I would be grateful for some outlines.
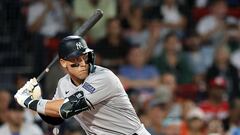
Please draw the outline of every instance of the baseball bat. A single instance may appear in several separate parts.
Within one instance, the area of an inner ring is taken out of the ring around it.
[[[74,34],[74,35],[78,35],[82,37],[87,33],[89,29],[90,29],[100,20],[103,15],[103,11],[99,9],[97,9],[91,17],[86,20],[83,24],[84,25],[81,25],[79,29],[77,29],[75,33]],[[50,69],[59,58],[59,57],[57,54],[50,63],[49,66],[48,64],[44,71],[42,71],[40,75],[37,78],[38,83],[40,81],[41,81],[45,74],[49,72],[50,70]]]

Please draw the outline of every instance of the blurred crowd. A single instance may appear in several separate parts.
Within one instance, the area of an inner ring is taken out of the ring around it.
[[[240,17],[240,0],[235,0],[0,0],[0,13],[1,17],[0,26],[0,65],[2,69],[0,83],[0,134],[9,135],[52,135],[53,126],[47,124],[41,120],[37,114],[19,107],[13,100],[11,95],[15,93],[29,78],[39,75],[46,66],[57,53],[58,45],[62,38],[73,33],[84,21],[90,17],[97,8],[103,10],[105,16],[86,34],[85,38],[90,48],[94,49],[96,56],[96,64],[109,68],[120,78],[138,115],[145,126],[152,135],[207,135],[211,134],[226,135],[240,135]],[[65,74],[57,63],[41,83],[44,98],[52,98],[59,78]],[[73,119],[69,119],[63,124],[57,127],[61,135],[84,135],[83,131]],[[20,70],[22,66],[29,66],[29,70]]]

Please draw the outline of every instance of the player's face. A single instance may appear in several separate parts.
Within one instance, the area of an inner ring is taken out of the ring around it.
[[[67,70],[70,75],[75,77],[81,80],[83,80],[88,76],[89,70],[89,64],[87,63],[88,59],[88,58],[87,54],[83,54],[85,55],[82,55],[76,58],[71,59],[67,61],[66,61],[65,65]]]

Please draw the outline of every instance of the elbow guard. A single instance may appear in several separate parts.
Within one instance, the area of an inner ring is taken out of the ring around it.
[[[79,113],[83,111],[90,110],[92,109],[90,108],[94,108],[90,101],[84,97],[84,95],[82,91],[79,91],[77,92],[64,100],[64,102],[60,108],[60,109],[59,113],[62,118],[65,119],[70,118],[70,117]]]

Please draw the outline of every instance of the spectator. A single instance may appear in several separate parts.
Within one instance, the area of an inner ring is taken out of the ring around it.
[[[180,10],[180,8],[177,3],[177,0],[164,0],[162,5],[160,7],[160,12],[163,17],[163,20],[164,26],[170,30],[175,31],[177,32],[178,36],[183,37],[183,34],[186,24],[187,21],[185,16],[184,15],[183,10]]]
[[[142,15],[143,17],[142,13],[142,9],[137,7],[133,7],[131,8],[131,12],[128,16],[127,19],[128,25],[129,23],[129,28],[124,31],[124,36],[128,39],[131,44],[137,44],[142,45],[145,41],[146,43],[144,36],[144,21]]]
[[[187,38],[185,44],[186,50],[184,53],[186,54],[186,58],[189,63],[190,66],[193,73],[193,84],[197,86],[197,92],[196,97],[194,100],[198,102],[203,100],[206,99],[206,91],[205,74],[208,69],[211,65],[213,60],[213,54],[214,50],[212,48],[205,46],[202,45],[200,37],[197,33],[191,32],[191,34]]]
[[[207,78],[206,76],[207,82],[218,76],[222,76],[227,82],[226,90],[225,92],[227,96],[229,103],[231,104],[234,100],[239,98],[240,97],[239,86],[239,80],[238,71],[236,67],[232,65],[232,64],[229,59],[230,55],[229,49],[225,46],[224,46],[217,48],[214,58],[214,62],[208,70],[206,74]]]
[[[166,126],[166,121],[168,118],[168,116],[170,121],[173,118],[169,115],[169,110],[172,106],[172,95],[173,97],[171,90],[169,90],[169,88],[164,86],[160,86],[155,92],[153,99],[150,101],[148,113],[149,123],[147,129],[151,134],[152,135],[165,135]],[[172,114],[175,113],[175,114],[179,112],[172,112]],[[175,116],[172,115],[174,118],[175,120]],[[174,123],[173,121],[170,122]],[[174,111],[176,111],[175,109]]]
[[[225,0],[212,0],[211,3],[210,10],[210,14],[200,19],[200,20],[197,25],[196,29],[201,38],[205,45],[215,46],[215,47],[221,43],[223,41],[226,28],[225,24],[225,20],[224,20],[226,16],[228,6],[227,8],[227,6]]]
[[[48,1],[50,0],[39,0],[35,1],[30,5],[28,15],[28,28],[30,32],[35,33],[39,33],[44,36],[49,37],[53,37],[60,33],[63,33],[70,30],[70,26],[68,21],[71,21],[70,16],[71,18],[71,10],[69,6],[65,0],[58,1],[56,0]]]
[[[8,118],[6,123],[1,127],[0,128],[0,134],[5,135],[43,135],[43,133],[39,127],[37,125],[33,124],[28,124],[24,122],[24,108],[17,104],[15,100],[12,100],[8,107],[9,107],[9,110],[7,118]]]
[[[239,46],[240,44],[240,20],[238,18],[231,16],[227,18],[226,21],[226,25],[227,31],[226,29],[227,41],[228,45],[230,49],[231,53],[240,48]]]
[[[155,89],[158,85],[159,81],[159,74],[157,70],[154,66],[146,64],[144,52],[139,46],[137,46],[131,48],[127,56],[128,64],[129,65],[124,65],[120,67],[119,72],[119,76],[121,81],[122,81],[125,88],[130,90],[131,88],[133,91],[133,93],[136,93],[142,98],[141,101],[147,101],[145,100],[152,96],[153,96]]]
[[[171,32],[167,35],[166,36],[164,42],[164,49],[162,53],[162,54],[155,58],[153,62],[157,66],[159,71],[162,73],[168,72],[172,73],[176,76],[177,80],[177,82],[181,84],[184,83],[190,83],[192,80],[192,72],[187,61],[186,57],[182,54],[181,49],[181,45],[179,40],[176,34]]]
[[[229,135],[236,135],[240,134],[240,114],[239,116],[240,112],[240,100],[238,100],[234,102],[233,106],[230,111],[230,121],[226,124],[229,124],[229,132],[228,130]]]
[[[6,122],[7,118],[6,115],[7,117],[8,109],[8,105],[10,101],[11,98],[9,90],[1,88],[0,91],[0,126],[4,124]]]
[[[173,133],[170,131],[177,132],[176,134],[179,134],[181,122],[182,112],[183,111],[181,105],[176,101],[174,93],[177,85],[176,82],[175,77],[173,74],[169,73],[165,73],[161,75],[161,82],[160,86],[156,89],[153,99],[150,102],[150,107],[147,115],[149,115],[147,121],[144,118],[145,125],[147,125],[149,132],[153,135],[169,134]]]
[[[32,43],[34,46],[34,71],[36,75],[40,74],[40,73],[48,61],[48,56],[51,57],[51,53],[55,53],[57,46],[59,41],[58,40],[64,37],[70,33],[72,17],[71,14],[71,9],[69,5],[67,4],[66,0],[37,0],[32,2],[29,7],[29,10],[27,18],[28,30],[31,33]]]
[[[187,61],[189,61],[189,65],[191,65],[191,69],[192,69],[194,75],[200,75],[205,73],[207,69],[211,64],[212,62],[211,57],[213,56],[209,56],[209,55],[206,49],[208,48],[202,46],[200,36],[196,33],[191,33],[186,40],[186,44],[185,45],[187,50],[186,53]]]
[[[196,108],[193,109],[188,112],[187,115],[186,123],[182,126],[180,135],[203,135],[205,134],[204,127],[204,113],[201,109],[196,107]]]
[[[227,83],[225,79],[221,77],[216,77],[211,80],[210,80],[208,84],[209,86],[208,95],[208,99],[207,99],[199,104],[200,108],[205,112],[205,120],[209,122],[210,121],[215,118],[217,119],[224,120],[228,118],[229,114],[229,105],[227,101],[227,100],[224,99],[224,94],[226,90],[226,87]]]
[[[164,38],[166,35],[168,31],[165,29],[164,28],[162,23],[160,19],[158,18],[152,18],[147,25],[147,27],[144,31],[141,40],[142,38],[142,44],[141,42],[142,47],[146,49],[146,56],[147,60],[151,60],[152,58],[156,57],[162,53],[163,46],[163,42]]]
[[[162,121],[165,116],[164,117],[165,113],[164,107],[160,104],[158,105],[153,105],[149,108],[148,113],[149,124],[145,124],[147,123],[144,121],[143,122],[147,129],[151,135],[165,135],[163,134],[164,132],[164,128],[162,124]]]
[[[225,135],[223,124],[223,122],[221,120],[217,119],[212,119],[212,120],[208,122],[207,133],[208,134],[214,134],[221,135]]]
[[[116,0],[74,0],[73,3],[74,14],[76,18],[76,22],[78,25],[82,23],[85,20],[89,18],[89,16],[91,16],[97,8],[103,10],[104,14],[103,18],[89,31],[90,39],[91,37],[92,41],[96,41],[106,36],[106,28],[107,20],[116,16],[117,2]]]
[[[180,129],[182,122],[183,113],[183,109],[180,103],[179,103],[174,99],[174,95],[173,90],[171,90],[169,86],[166,86],[162,85],[157,89],[156,90],[155,97],[158,97],[158,100],[155,101],[155,102],[157,101],[162,104],[163,109],[165,113],[164,117],[162,121],[162,125],[164,128],[164,129],[163,133],[167,135],[175,134],[179,134],[180,133]],[[154,103],[154,100],[153,102]]]
[[[130,27],[130,25],[129,20],[132,13],[131,14],[131,9],[132,3],[131,5],[131,0],[120,0],[122,1],[118,1],[118,15],[117,15],[121,22],[121,25],[124,30],[129,29]]]
[[[162,74],[161,77],[161,85],[163,85],[169,88],[169,90],[171,90],[174,94],[175,92],[177,87],[176,76],[175,78],[174,74],[166,72],[167,73]]]
[[[121,34],[121,30],[120,20],[117,18],[112,18],[108,20],[107,25],[107,31],[106,36],[97,42],[96,45],[95,51],[97,56],[96,63],[107,67],[109,68],[116,73],[117,73],[118,69],[120,65],[125,63],[125,58],[127,55],[130,45],[127,41]]]

